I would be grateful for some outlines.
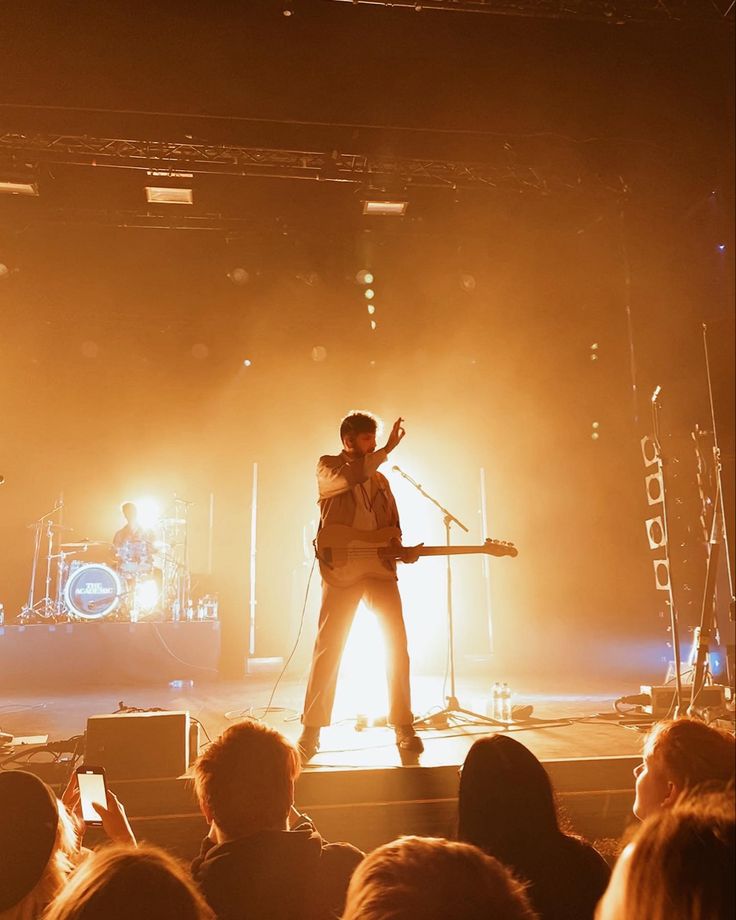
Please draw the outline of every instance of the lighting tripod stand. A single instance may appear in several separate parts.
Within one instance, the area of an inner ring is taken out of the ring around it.
[[[448,629],[448,655],[450,686],[450,691],[446,699],[447,705],[441,710],[428,717],[417,720],[413,723],[415,729],[435,728],[435,723],[440,720],[454,720],[461,723],[474,723],[505,727],[507,723],[472,711],[461,706],[456,691],[454,630],[451,556],[448,554],[446,561],[446,602]],[[396,465],[392,468],[405,479],[425,498],[438,508],[443,515],[447,547],[451,546],[451,526],[456,523],[465,533],[470,531],[461,521],[439,502],[424,490],[422,486]]]

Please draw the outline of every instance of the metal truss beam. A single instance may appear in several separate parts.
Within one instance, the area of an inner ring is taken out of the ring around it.
[[[547,195],[559,192],[575,192],[620,194],[621,189],[611,189],[598,180],[585,180],[575,172],[510,163],[498,164],[431,158],[389,157],[350,153],[288,150],[186,142],[149,141],[52,134],[7,132],[0,134],[0,160],[25,162],[180,172],[344,182],[396,191],[412,188],[486,189]]]
[[[664,22],[733,21],[734,3],[729,0],[330,0],[328,1],[364,5],[409,8],[417,11],[432,10],[479,13],[532,18],[563,19],[577,19],[614,24],[622,24],[628,22]]]

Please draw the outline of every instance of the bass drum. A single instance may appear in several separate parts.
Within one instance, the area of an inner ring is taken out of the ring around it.
[[[119,575],[110,567],[103,564],[91,563],[81,565],[71,573],[64,588],[64,600],[70,616],[88,620],[102,619],[115,611],[120,604],[126,589]]]

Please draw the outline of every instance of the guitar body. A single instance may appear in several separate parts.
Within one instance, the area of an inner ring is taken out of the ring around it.
[[[327,525],[318,532],[316,540],[316,552],[322,576],[327,583],[336,587],[349,587],[366,578],[392,580],[396,578],[395,561],[401,557],[403,552],[399,528],[389,527],[373,531],[360,531],[346,525]],[[483,544],[476,546],[422,546],[414,549],[419,556],[472,554],[482,554],[496,556],[516,556],[518,552],[514,545],[507,542],[487,539]]]
[[[396,580],[395,555],[382,556],[380,552],[401,546],[399,528],[389,527],[371,531],[359,531],[345,525],[328,525],[320,530],[317,536],[317,554],[323,579],[329,584],[336,587],[348,587],[366,578],[377,578],[385,580]]]

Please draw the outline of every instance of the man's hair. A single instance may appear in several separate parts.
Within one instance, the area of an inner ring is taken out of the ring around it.
[[[735,912],[733,874],[735,853],[734,840],[734,796],[733,789],[726,793],[690,796],[669,809],[660,811],[644,822],[631,845],[630,862],[624,878],[623,916],[630,920],[667,920],[674,917],[687,917],[717,920],[734,917]]]
[[[296,749],[281,733],[258,721],[248,719],[230,727],[202,753],[193,768],[195,790],[201,807],[206,807],[220,830],[229,838],[234,839],[265,829],[283,829],[292,803],[293,784],[300,772],[299,758]]]
[[[214,915],[184,868],[171,856],[158,847],[144,846],[136,848],[126,845],[106,846],[87,857],[64,887],[44,917],[48,920],[127,920],[131,917],[152,918],[159,920],[213,920]]]
[[[132,501],[126,501],[121,504],[121,512],[126,518],[130,515],[128,514],[137,512],[137,506]]]
[[[340,437],[342,442],[347,437],[352,437],[358,434],[367,433],[376,433],[380,426],[380,420],[373,413],[353,410],[342,419],[340,427]]]
[[[690,789],[699,785],[719,783],[723,785],[733,781],[736,765],[736,740],[728,731],[710,726],[700,721],[688,718],[661,721],[655,726],[646,739],[644,752],[668,777],[684,789]]]
[[[491,917],[501,920],[534,920],[535,916],[524,893],[523,887],[500,862],[471,845],[442,839],[410,836],[401,838],[376,849],[366,857],[356,870],[350,882],[343,920],[434,920],[451,917],[455,920],[486,920]]]

